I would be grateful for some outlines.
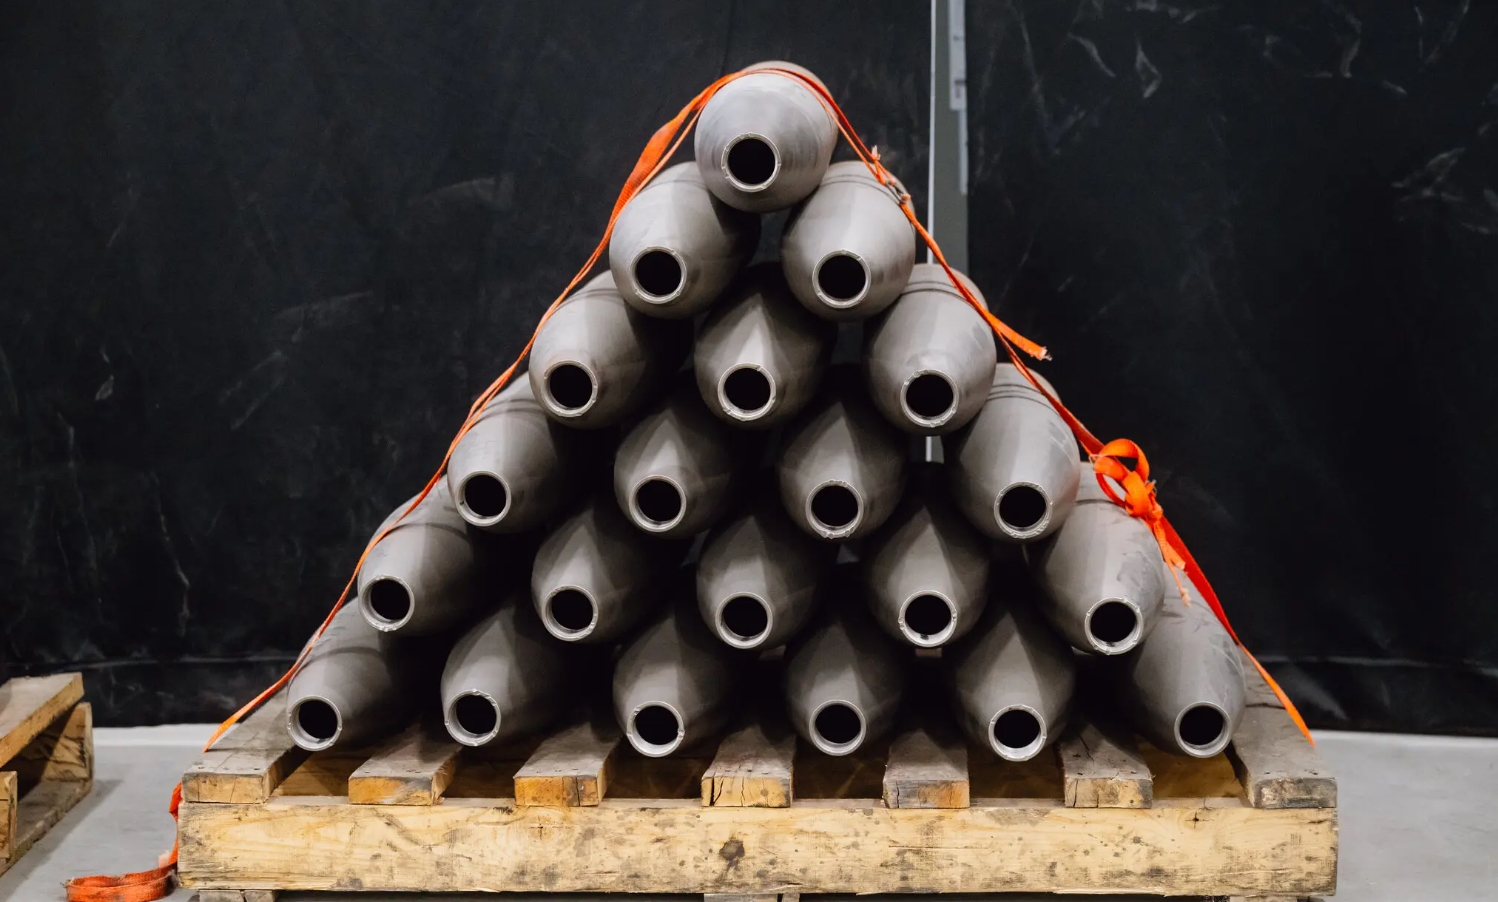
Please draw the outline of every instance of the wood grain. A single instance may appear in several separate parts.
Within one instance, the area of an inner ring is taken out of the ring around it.
[[[81,701],[47,727],[12,759],[11,765],[17,773],[23,785],[32,785],[43,780],[82,781],[93,779],[93,741],[91,704]]]
[[[0,689],[0,766],[8,762],[50,725],[69,711],[84,696],[81,673],[64,673],[47,676],[10,679]]]
[[[621,740],[620,733],[612,721],[599,720],[575,725],[543,741],[532,756],[514,775],[515,802],[520,806],[571,807],[598,805],[606,794],[612,760]]]
[[[185,804],[181,811],[182,877],[189,886],[301,890],[649,892],[653,893],[884,892],[1130,892],[1195,895],[1302,895],[1331,892],[1335,885],[1336,809],[1253,809],[1229,799],[1214,807],[1159,807],[1148,809],[1082,809],[1028,804],[958,809],[894,809],[795,802],[790,808],[704,808],[698,800],[632,806],[609,800],[589,808],[464,805],[450,799],[437,806],[353,806],[326,799],[285,799],[261,805]]]
[[[917,728],[899,735],[891,745],[883,778],[883,799],[889,808],[966,808],[971,803],[966,742],[936,729]]]
[[[1336,781],[1321,760],[1317,751],[1305,738],[1283,709],[1272,707],[1251,707],[1246,710],[1228,751],[1228,755],[1244,787],[1249,803],[1257,808],[1334,808],[1337,804]]]
[[[1112,730],[1106,731],[1089,723],[1059,740],[1057,749],[1062,768],[1066,806],[1080,808],[1149,808],[1153,798],[1153,775],[1141,756],[1137,745],[1132,739]]]
[[[0,860],[0,875],[12,865],[89,793],[92,787],[92,780],[46,780],[27,790],[16,807],[14,836],[8,860]]]
[[[183,796],[185,801],[232,803],[265,801],[287,776],[305,760],[308,754],[293,743],[285,725],[285,694],[278,694],[267,701],[247,718],[238,724],[187,770],[182,780]]]
[[[444,732],[439,735],[436,729],[418,723],[390,739],[374,751],[368,759],[353,771],[346,784],[349,801],[353,804],[431,805],[438,801],[451,783],[460,746]]]
[[[767,728],[760,723],[752,723],[732,733],[724,739],[701,781],[701,801],[704,806],[784,808],[790,805],[793,797],[793,780],[796,737],[788,728],[778,724]]]
[[[0,775],[0,869],[19,855],[12,855],[13,847],[17,837],[17,819],[19,804],[19,786],[18,775],[12,771],[2,771]]]

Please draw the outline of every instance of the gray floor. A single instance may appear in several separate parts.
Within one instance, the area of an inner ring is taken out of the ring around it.
[[[1349,902],[1491,902],[1498,899],[1498,755],[1498,740],[1321,732],[1320,747],[1339,779],[1341,854],[1338,900]],[[97,731],[97,777],[95,791],[5,876],[0,878],[0,901],[52,902],[63,898],[61,882],[70,876],[140,870],[154,865],[157,854],[171,846],[173,826],[166,809],[170,789],[197,753],[210,727],[184,726]],[[433,899],[437,896],[308,893],[283,896],[289,902],[317,902]],[[185,902],[193,895],[181,889],[171,898]]]

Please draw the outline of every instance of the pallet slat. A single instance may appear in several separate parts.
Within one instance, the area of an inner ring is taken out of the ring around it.
[[[285,703],[283,693],[274,696],[224,736],[185,772],[182,783],[183,797],[185,801],[230,803],[266,801],[287,776],[309,756],[293,743],[285,726]]]
[[[516,773],[514,779],[516,805],[523,806],[562,807],[597,806],[606,793],[614,755],[621,741],[619,730],[612,722],[600,719],[575,725],[543,741],[536,751]]]
[[[382,744],[349,778],[347,792],[351,804],[432,805],[438,801],[451,783],[460,746],[444,733],[439,737],[428,725],[416,724]]]
[[[790,805],[793,797],[793,766],[796,744],[796,736],[783,723],[766,727],[759,723],[752,723],[728,735],[720,745],[714,759],[702,776],[701,785],[702,804],[706,806],[783,808]]]
[[[966,808],[970,805],[970,790],[966,744],[955,737],[933,729],[917,728],[898,736],[891,745],[883,780],[883,799],[889,808],[928,808],[943,809]]]
[[[12,852],[18,834],[17,825],[19,804],[18,777],[14,771],[0,771],[0,867],[14,859]]]
[[[1090,723],[1058,741],[1058,752],[1063,772],[1065,803],[1070,808],[1149,808],[1153,800],[1153,776],[1132,739],[1120,736],[1116,731],[1102,729]]]
[[[1249,803],[1257,808],[1334,808],[1337,803],[1336,783],[1314,747],[1307,742],[1283,708],[1251,707],[1245,711],[1243,720],[1229,748],[1229,757],[1244,787]]]
[[[69,711],[83,696],[82,675],[74,672],[41,677],[14,678],[0,686],[0,767],[10,761],[50,725]]]
[[[93,771],[93,755],[92,712],[90,703],[80,702],[44,730],[12,760],[9,766],[15,770],[23,783],[32,784],[42,781],[56,781],[71,782],[91,780]]]

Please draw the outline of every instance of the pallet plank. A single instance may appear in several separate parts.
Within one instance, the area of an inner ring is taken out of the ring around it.
[[[1337,804],[1336,782],[1321,760],[1316,750],[1305,738],[1283,709],[1270,707],[1249,707],[1228,749],[1228,755],[1246,791],[1249,803],[1256,808],[1334,808]]]
[[[14,771],[2,771],[0,775],[0,870],[13,858],[12,849],[17,837],[17,817],[19,805],[18,776]]]
[[[13,864],[89,793],[92,787],[92,780],[46,780],[30,788],[15,807],[15,823],[9,858],[0,862],[0,875]]]
[[[966,808],[971,803],[966,742],[933,728],[916,728],[899,735],[891,745],[883,779],[883,799],[889,808],[928,808],[943,809]]]
[[[767,727],[755,721],[725,737],[701,781],[701,799],[704,806],[784,808],[790,805],[793,797],[793,774],[796,738],[782,723]]]
[[[431,727],[418,723],[388,740],[350,775],[346,787],[351,804],[435,805],[451,783],[460,746],[444,733],[439,736]]]
[[[1246,650],[1239,649],[1245,681],[1245,704],[1250,707],[1263,706],[1261,707],[1283,708],[1283,704],[1266,682],[1255,666],[1252,658]]]
[[[83,685],[81,673],[62,673],[48,676],[10,679],[0,689],[0,766],[13,758],[44,730],[83,698]]]
[[[600,719],[572,726],[545,740],[514,776],[515,802],[520,806],[563,807],[597,806],[605,796],[613,759],[622,737],[612,721]]]
[[[1149,808],[1153,799],[1153,775],[1131,737],[1125,737],[1113,730],[1104,730],[1089,723],[1058,741],[1058,751],[1063,771],[1065,802],[1069,808]]]
[[[23,784],[30,785],[44,780],[81,781],[93,779],[93,755],[92,712],[90,703],[80,702],[46,728],[12,760],[11,764]]]
[[[294,745],[286,728],[284,694],[277,694],[224,736],[185,772],[182,783],[184,801],[225,803],[262,802],[268,799],[277,786],[308,757],[308,753]]]
[[[277,890],[240,890],[206,889],[199,892],[197,902],[277,902],[279,894]]]
[[[895,809],[796,802],[789,808],[730,808],[703,806],[696,799],[630,804],[608,800],[591,808],[509,807],[486,803],[427,806],[354,806],[334,799],[282,800],[266,805],[183,804],[181,812],[181,875],[186,885],[211,888],[261,887],[294,890],[720,893],[762,893],[790,889],[804,893],[1075,892],[1192,895],[1302,895],[1326,893],[1335,888],[1336,809],[1256,809],[1241,805],[1212,808],[1090,809],[1027,805],[954,809]]]

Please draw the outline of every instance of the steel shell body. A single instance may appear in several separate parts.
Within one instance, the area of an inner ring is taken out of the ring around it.
[[[695,162],[677,164],[661,173],[626,205],[615,224],[609,246],[609,263],[615,285],[627,304],[648,316],[678,319],[691,317],[711,305],[753,254],[758,242],[760,224],[757,216],[727,206],[709,193]]]
[[[781,498],[787,512],[803,531],[826,540],[840,541],[864,536],[879,528],[893,512],[903,494],[907,453],[905,438],[878,414],[858,387],[839,379],[842,384],[831,386],[788,431],[777,469]]]
[[[705,185],[715,196],[733,208],[755,213],[765,213],[790,207],[815,190],[829,164],[838,137],[837,126],[815,92],[799,79],[774,72],[749,73],[719,89],[704,107],[695,129],[694,146],[696,161]],[[746,67],[751,70],[768,67],[796,70],[810,76],[806,69],[780,60]]]
[[[862,552],[865,595],[874,619],[890,636],[919,647],[939,647],[966,634],[979,619],[987,602],[991,552],[984,537],[970,526],[950,501],[944,485],[934,478],[913,481],[907,496],[885,527],[872,537]]]
[[[707,631],[688,597],[673,603],[628,645],[616,665],[613,687],[613,704],[616,717],[632,747],[647,757],[662,757],[692,746],[722,730],[732,712],[730,704],[742,663]]]
[[[1148,526],[1108,499],[1099,486],[1089,464],[1078,464],[1080,485],[1075,506],[1060,528],[1050,537],[1024,549],[1041,591],[1040,610],[1058,631],[1077,649],[1104,655],[1122,654],[1134,648],[1149,632],[1160,609],[1165,590],[1159,546]]]
[[[1033,542],[1052,534],[1062,525],[1076,501],[1079,483],[1092,477],[1078,472],[1078,445],[1070,430],[1046,398],[1009,363],[994,367],[986,400],[970,425],[949,442],[947,456],[954,498],[972,524],[991,537],[1010,542]]]
[[[1185,603],[1172,577],[1167,573],[1162,577],[1167,595],[1151,632],[1135,650],[1119,659],[1125,705],[1136,728],[1160,749],[1195,757],[1209,758],[1223,751],[1242,719],[1245,702],[1244,666],[1238,647],[1200,596]]]
[[[696,570],[696,592],[701,618],[722,642],[737,648],[772,648],[787,641],[801,629],[816,610],[821,584],[833,560],[829,549],[800,532],[788,518],[774,497],[760,499],[748,512],[722,525],[707,538]],[[747,626],[741,613],[730,605],[748,609]],[[755,619],[762,612],[763,624]]]
[[[635,413],[657,395],[688,352],[691,336],[690,322],[649,317],[626,305],[608,272],[590,280],[556,310],[540,329],[531,352],[529,376],[533,392],[548,416],[575,429],[601,429],[618,423]]]
[[[741,456],[732,429],[712,416],[691,384],[682,383],[629,430],[615,454],[614,486],[617,502],[638,529],[665,537],[690,536],[712,525],[726,513],[734,498]]]
[[[888,308],[903,291],[915,265],[917,235],[889,187],[881,184],[862,161],[839,162],[828,168],[815,192],[793,212],[781,239],[781,258],[789,287],[797,299],[812,313],[826,320],[845,321],[869,318]]]
[[[353,605],[346,605],[333,619],[287,687],[287,720],[290,737],[299,747],[312,751],[363,744],[406,726],[421,695],[418,684],[419,668],[413,658],[415,647],[369,625]]]
[[[938,264],[919,264],[894,305],[871,322],[866,339],[864,365],[870,396],[883,415],[903,431],[925,435],[944,435],[955,431],[975,418],[991,394],[997,357],[994,335],[979,313],[963,299]],[[981,301],[982,296],[970,282],[968,286]]]
[[[461,517],[445,480],[440,480],[409,515],[395,523],[414,498],[397,506],[376,531],[376,536],[392,523],[396,525],[371,549],[359,570],[357,584],[359,610],[373,628],[409,636],[431,635],[445,631],[472,615],[478,602],[476,585],[479,565],[476,547],[465,520]]]
[[[818,750],[833,756],[848,755],[888,734],[895,724],[908,676],[906,659],[895,642],[879,630],[856,599],[829,600],[829,609],[812,629],[787,648],[784,680],[788,716],[795,730]]]
[[[662,549],[648,536],[634,527],[619,511],[610,497],[593,498],[585,508],[562,523],[540,543],[531,575],[531,599],[547,631],[559,639],[572,642],[605,643],[616,640],[658,608],[658,585]]]
[[[1021,761],[1032,758],[1060,737],[1069,717],[1076,683],[1076,668],[1072,652],[1035,612],[1024,588],[1016,589],[1012,583],[994,596],[979,623],[965,638],[943,652],[943,661],[953,685],[956,718],[972,741],[990,749],[1006,760]]]
[[[576,481],[567,475],[572,466],[574,436],[547,416],[535,397],[528,376],[518,376],[481,413],[477,421],[457,445],[448,464],[446,480],[460,515],[471,525],[490,532],[515,533],[536,528],[557,515],[575,496]]]
[[[480,746],[533,733],[553,722],[568,707],[568,658],[566,647],[546,632],[524,592],[518,592],[503,601],[499,609],[476,623],[459,638],[448,654],[440,685],[444,725],[454,740],[467,746]],[[469,712],[477,704],[477,722]]]
[[[831,352],[833,333],[829,324],[814,318],[790,296],[782,275],[774,264],[759,264],[747,271],[703,322],[694,350],[693,363],[699,393],[715,416],[748,429],[766,429],[789,420],[805,408],[818,389]]]

